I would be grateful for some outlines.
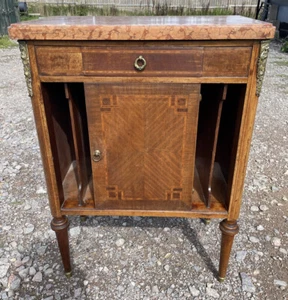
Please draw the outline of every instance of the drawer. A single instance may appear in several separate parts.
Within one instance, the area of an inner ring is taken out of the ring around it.
[[[162,77],[164,76],[179,77],[184,76],[188,77],[195,76],[193,77],[201,76],[203,60],[203,47],[153,47],[153,49],[146,49],[149,47],[118,47],[112,48],[84,47],[82,49],[83,65],[83,72],[88,75],[105,76],[130,76],[137,77],[158,76]],[[137,70],[137,66],[141,67],[144,63],[146,66],[141,70]]]
[[[222,46],[187,46],[183,47],[179,46],[162,46],[156,47],[140,46],[118,46],[87,47],[67,46],[35,46],[39,75],[77,76],[82,75],[92,76],[119,77],[181,77],[248,77],[250,63],[251,59],[252,47],[248,46],[243,47],[239,46],[230,47]],[[141,68],[145,64],[142,70],[138,70],[137,67]]]
[[[225,47],[204,47],[203,71],[202,76],[205,77],[248,77],[249,68],[251,59],[252,47]]]
[[[74,76],[82,74],[82,56],[80,47],[48,46],[36,46],[35,48],[38,67],[38,71],[40,75],[65,75]]]

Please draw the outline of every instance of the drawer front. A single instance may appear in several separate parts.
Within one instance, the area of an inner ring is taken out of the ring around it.
[[[74,76],[82,74],[82,56],[80,47],[68,47],[62,46],[64,47],[50,46],[40,46],[36,48],[36,55],[38,67],[38,71],[40,75],[65,75]]]
[[[244,47],[235,46],[233,47],[220,46],[190,47],[177,47],[173,46],[167,47],[152,47],[137,46],[131,47],[106,47],[46,46],[35,46],[39,74],[49,76],[77,76],[81,75],[111,77],[161,77],[248,77],[251,58],[252,48],[248,46]],[[136,67],[140,68],[145,64],[141,71]]]
[[[249,68],[251,59],[252,47],[206,47],[204,50],[203,71],[202,76],[205,77],[248,77]]]
[[[203,48],[201,47],[186,48],[186,49],[178,47],[149,49],[142,47],[137,47],[131,48],[129,47],[113,49],[105,48],[107,49],[92,47],[85,47],[82,49],[83,61],[83,66],[84,74],[100,76],[137,76],[141,77],[152,76],[158,76],[162,77],[168,76],[175,77],[182,76],[193,77],[201,76],[203,60]],[[146,62],[146,66],[141,71],[137,70],[137,66],[141,67]]]

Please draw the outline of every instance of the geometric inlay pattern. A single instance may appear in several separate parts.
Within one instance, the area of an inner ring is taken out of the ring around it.
[[[187,113],[188,111],[187,105],[188,107],[187,95],[175,95],[177,96],[173,96],[171,100],[171,107],[174,107],[176,113]]]
[[[173,84],[168,86],[164,84],[135,84],[131,86],[116,84],[95,85],[95,90],[91,86],[87,86],[88,113],[93,119],[89,121],[90,126],[89,131],[91,150],[100,148],[103,153],[103,159],[99,162],[93,164],[93,177],[96,201],[101,202],[108,200],[125,201],[135,201],[139,200],[152,201],[164,200],[171,201],[183,201],[187,204],[191,203],[194,169],[196,134],[199,96],[199,92],[193,90],[193,85],[187,85],[183,88],[180,84]]]
[[[123,199],[128,200],[144,199],[155,200],[162,200],[166,198],[165,191],[180,183],[182,175],[181,171],[182,167],[180,157],[181,157],[183,136],[185,124],[185,115],[181,117],[175,114],[175,110],[169,107],[169,102],[170,98],[166,96],[144,96],[134,99],[130,96],[122,95],[117,98],[118,107],[112,111],[109,115],[102,114],[102,118],[105,131],[105,138],[107,149],[113,149],[113,151],[107,153],[107,163],[114,167],[110,173],[108,170],[108,185],[117,185],[123,193]]]
[[[182,200],[182,188],[173,188],[172,190],[168,191],[167,192],[166,200]]]

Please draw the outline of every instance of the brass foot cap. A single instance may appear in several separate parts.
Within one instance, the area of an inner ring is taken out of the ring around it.
[[[209,219],[202,219],[202,220],[205,225],[209,225],[211,222],[211,220]]]
[[[71,278],[72,274],[72,271],[68,272],[65,272],[65,275],[67,278]]]
[[[85,222],[87,220],[87,216],[80,216],[80,220],[81,222]]]
[[[218,277],[218,281],[221,283],[223,283],[225,280],[225,276],[224,278],[222,277]]]

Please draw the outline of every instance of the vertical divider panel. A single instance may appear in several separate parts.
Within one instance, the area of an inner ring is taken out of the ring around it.
[[[83,107],[80,107],[80,101],[83,101],[85,99],[77,99],[77,94],[72,87],[73,86],[66,83],[64,84],[65,92],[65,96],[68,101],[69,105],[69,110],[71,121],[72,132],[74,149],[75,153],[75,161],[74,166],[76,178],[77,186],[78,198],[78,202],[80,206],[85,205],[84,200],[86,190],[89,184],[89,179],[91,172],[88,167],[88,161],[90,161],[90,156],[87,149],[89,144],[88,138],[87,127],[85,130],[85,121],[83,115],[84,114],[86,115]]]
[[[210,208],[212,189],[212,182],[218,137],[218,135],[221,117],[223,102],[226,98],[228,85],[218,85],[212,84],[210,85],[203,85],[201,90],[202,98],[200,105],[200,112],[198,124],[198,134],[196,156],[196,165],[205,201],[206,206]]]
[[[71,123],[68,104],[65,100],[65,96],[64,85],[61,83],[55,83],[47,84],[45,83],[41,85],[43,101],[47,125],[47,130],[51,147],[53,166],[57,182],[60,204],[61,206],[65,198],[65,188],[63,187],[63,183],[71,165],[75,158],[74,147],[71,147],[72,136]]]

